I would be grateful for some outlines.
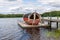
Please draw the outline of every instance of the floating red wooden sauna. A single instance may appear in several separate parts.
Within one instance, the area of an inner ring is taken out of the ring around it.
[[[38,25],[39,23],[40,22],[41,22],[40,16],[41,18],[40,14],[39,14],[35,12],[32,13],[26,14],[23,16],[23,18],[25,22],[26,23],[30,25]]]

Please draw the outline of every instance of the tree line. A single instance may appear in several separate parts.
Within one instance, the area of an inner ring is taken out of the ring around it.
[[[52,11],[50,12],[46,12],[40,15],[43,17],[60,17],[60,11]],[[19,17],[23,17],[23,14],[0,14],[0,18],[10,18]]]
[[[0,14],[0,18],[10,18],[19,17],[23,17],[23,14]]]
[[[46,12],[42,14],[41,15],[41,16],[46,17],[60,17],[60,11],[53,11],[49,12]]]

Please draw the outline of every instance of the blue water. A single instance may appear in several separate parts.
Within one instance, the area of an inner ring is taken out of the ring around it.
[[[30,37],[30,35],[23,30],[18,24],[18,20],[19,22],[20,20],[23,21],[23,19],[21,18],[0,18],[0,40],[28,40]],[[46,34],[47,30],[43,29],[40,29],[40,37],[41,35],[40,40],[48,40],[48,37],[47,39]]]

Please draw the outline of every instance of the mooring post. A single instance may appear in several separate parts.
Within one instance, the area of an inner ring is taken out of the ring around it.
[[[51,29],[51,25],[52,21],[48,21],[49,29],[50,31]]]
[[[44,23],[44,19],[43,21],[44,17],[42,17],[41,23]]]
[[[51,29],[51,25],[52,21],[51,20],[49,26],[50,24],[50,31]]]
[[[57,23],[57,30],[58,28],[58,21]]]
[[[27,31],[30,35],[31,36],[29,40],[40,40],[40,29],[38,28],[28,28],[30,29],[26,29],[26,33]]]
[[[57,22],[57,30],[58,28],[58,21]],[[58,19],[59,21],[59,17],[57,17],[57,21]]]

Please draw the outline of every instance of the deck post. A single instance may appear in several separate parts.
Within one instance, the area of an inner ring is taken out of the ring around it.
[[[58,13],[57,16],[57,21],[58,19],[59,21]],[[57,22],[57,30],[58,28],[58,21]]]
[[[58,28],[58,21],[57,23],[57,30]]]
[[[42,20],[41,23],[44,23],[44,20]],[[44,17],[41,18],[44,19]]]
[[[50,24],[50,31],[51,29],[51,25],[52,21],[51,20],[49,26]]]
[[[49,28],[51,31],[51,25],[52,21],[48,21]]]

